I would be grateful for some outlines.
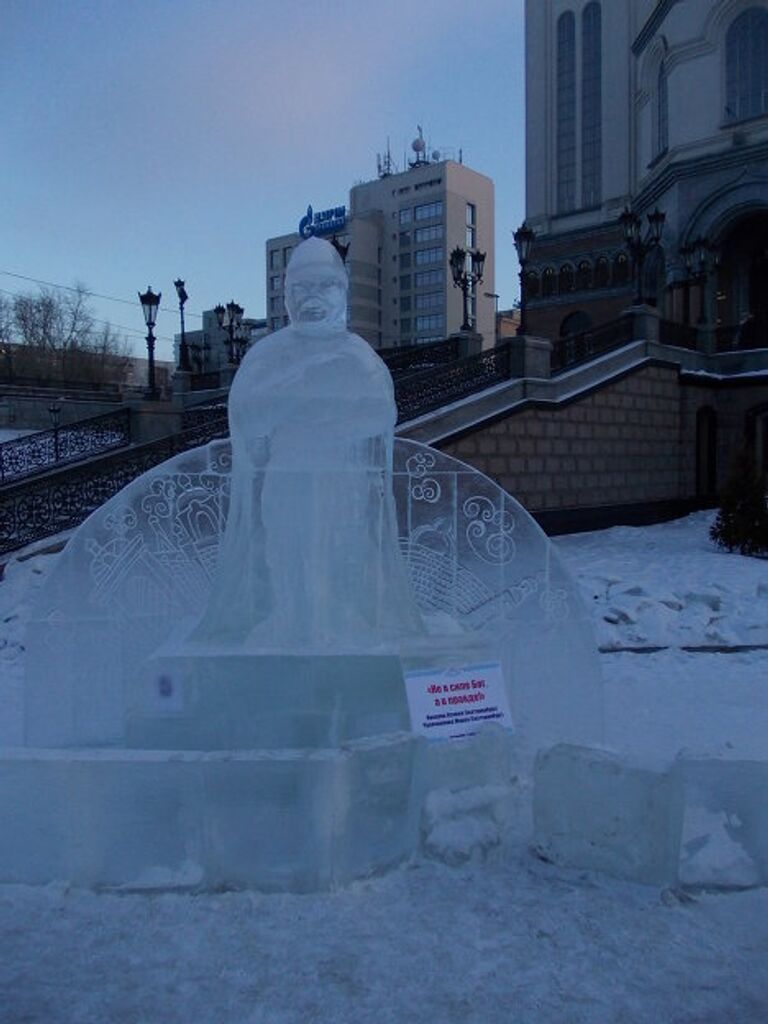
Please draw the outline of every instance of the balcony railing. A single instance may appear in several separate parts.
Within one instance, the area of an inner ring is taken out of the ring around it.
[[[696,327],[692,325],[679,323],[663,319],[659,319],[659,341],[664,344],[693,350],[697,349],[698,333]]]
[[[461,338],[457,337],[452,337],[444,340],[422,345],[417,345],[379,350],[378,354],[386,364],[393,376],[398,376],[406,373],[417,372],[437,366],[443,366],[454,362],[459,358]]]

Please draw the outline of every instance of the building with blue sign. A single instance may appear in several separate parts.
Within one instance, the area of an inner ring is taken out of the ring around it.
[[[462,323],[462,294],[453,286],[448,257],[455,247],[486,252],[484,280],[470,300],[470,315],[487,348],[495,344],[495,301],[484,293],[494,293],[494,184],[489,178],[453,160],[425,157],[424,147],[414,145],[415,157],[407,171],[392,174],[388,160],[376,179],[352,187],[347,205],[312,205],[297,212],[297,228],[289,234],[269,239],[266,244],[267,323],[273,331],[288,322],[284,304],[284,274],[292,249],[304,238],[317,235],[349,247],[346,260],[350,278],[348,321],[350,329],[365,338],[376,348],[406,346],[439,340],[459,331]]]

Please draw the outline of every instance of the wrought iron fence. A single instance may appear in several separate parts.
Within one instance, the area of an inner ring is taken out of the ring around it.
[[[555,375],[621,346],[633,340],[633,320],[631,316],[623,316],[591,330],[557,339],[553,343],[551,355],[551,374]]]
[[[0,486],[48,471],[53,467],[78,461],[128,445],[130,441],[130,409],[124,408],[116,411],[81,420],[49,430],[34,433],[0,444]]]
[[[716,330],[716,351],[723,352],[738,349],[755,349],[768,347],[768,318],[749,317],[744,319],[739,325],[719,325]]]
[[[378,354],[386,364],[393,376],[412,372],[416,372],[437,366],[441,366],[457,361],[460,353],[460,338],[454,337],[423,345],[417,345],[379,350]]]
[[[446,366],[427,370],[400,378],[395,381],[395,391],[398,410],[398,422],[404,422],[422,415],[508,379],[512,376],[511,346],[507,344],[454,362]]]
[[[698,334],[696,327],[692,325],[679,323],[660,318],[659,323],[659,339],[661,343],[696,351]]]
[[[81,465],[65,467],[36,478],[12,484],[0,491],[0,554],[15,550],[29,543],[77,526],[93,511],[140,474],[178,453],[227,435],[227,425],[225,420],[218,423],[204,423],[189,430],[141,445],[108,454]]]
[[[215,423],[223,420],[226,424],[227,416],[227,400],[220,400],[215,402],[188,408],[183,412],[182,425],[183,430],[191,429],[207,423]]]

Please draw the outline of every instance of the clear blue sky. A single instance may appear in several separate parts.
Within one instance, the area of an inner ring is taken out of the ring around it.
[[[421,123],[430,147],[462,147],[465,163],[493,178],[496,186],[497,291],[504,309],[518,296],[517,269],[512,234],[524,216],[523,0],[274,0],[4,0],[0,5],[0,120],[2,124],[0,286],[7,293],[36,287],[6,272],[66,285],[81,281],[92,291],[134,302],[134,306],[94,299],[96,315],[137,332],[127,336],[143,351],[143,322],[136,295],[149,284],[164,294],[158,324],[158,357],[169,358],[172,334],[179,329],[172,281],[179,275],[188,283],[188,328],[200,325],[194,314],[234,297],[251,316],[264,316],[264,245],[266,238],[293,230],[309,201],[317,208],[345,203],[350,185],[376,176],[375,158],[389,139],[398,162]]]

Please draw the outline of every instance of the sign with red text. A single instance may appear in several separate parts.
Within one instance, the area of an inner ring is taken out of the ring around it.
[[[483,724],[495,722],[507,728],[513,728],[500,663],[492,662],[446,669],[438,668],[405,672],[406,689],[413,732],[433,738],[460,738],[474,735]]]

